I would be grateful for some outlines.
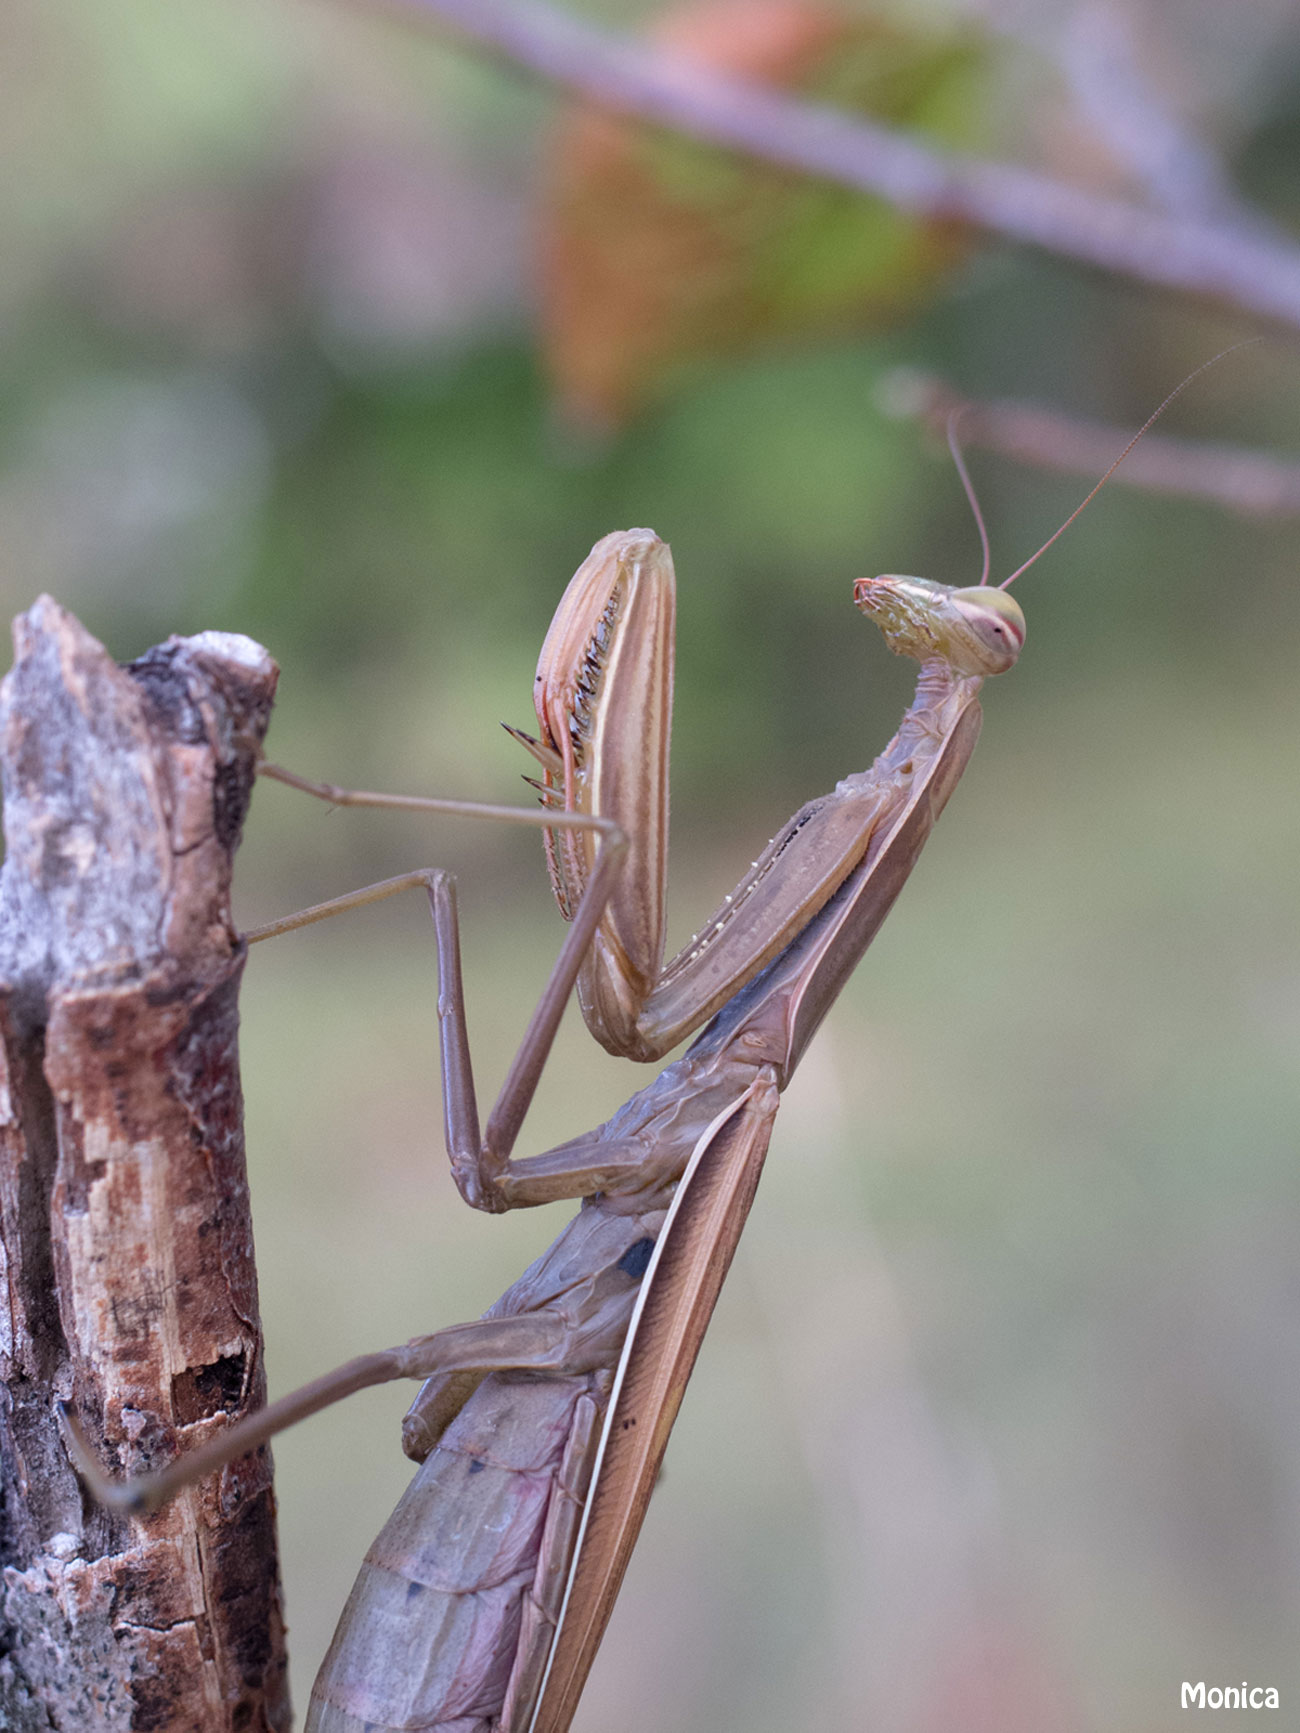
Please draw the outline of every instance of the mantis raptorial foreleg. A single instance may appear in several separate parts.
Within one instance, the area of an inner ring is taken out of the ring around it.
[[[629,853],[578,978],[579,1001],[591,1032],[610,1052],[640,1060],[655,1061],[700,1026],[767,964],[829,899],[863,856],[885,808],[868,776],[851,777],[795,814],[687,946],[668,965],[663,963],[666,883],[669,731],[673,678],[674,574],[670,550],[651,530],[639,529],[609,535],[596,545],[565,591],[541,654],[534,688],[539,738],[511,730],[540,763],[542,801],[557,818],[584,813],[612,818],[630,838]],[[566,918],[573,914],[595,864],[590,836],[569,827],[548,836],[548,857],[555,896]]]

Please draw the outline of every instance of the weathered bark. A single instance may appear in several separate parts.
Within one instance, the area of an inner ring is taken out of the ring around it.
[[[237,991],[244,955],[228,911],[231,867],[275,686],[275,664],[250,640],[217,634],[173,640],[122,670],[71,616],[45,597],[15,623],[16,662],[0,697],[7,856],[0,881],[0,1513],[0,1725],[7,1729],[269,1733],[289,1725],[269,1453],[240,1461],[147,1520],[111,1516],[86,1503],[61,1443],[54,1403],[70,1401],[111,1468],[128,1473],[162,1462],[264,1398],[236,1049]]]

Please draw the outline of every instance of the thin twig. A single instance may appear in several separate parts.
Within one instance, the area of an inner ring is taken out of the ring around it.
[[[940,152],[894,131],[827,106],[795,100],[744,80],[712,71],[645,41],[599,28],[534,0],[401,0],[402,8],[431,15],[531,71],[581,93],[602,105],[873,194],[923,218],[962,220],[992,233],[1156,286],[1212,297],[1248,314],[1300,328],[1300,247],[1245,233],[1240,226],[1172,215],[1089,192],[1028,169]]]
[[[972,401],[933,376],[901,369],[889,375],[882,387],[881,397],[890,413],[920,420],[937,435],[943,435],[951,415],[960,411],[963,444],[996,451],[1035,468],[1093,477],[1109,465],[1130,434],[1117,426],[1077,418],[1029,403],[1009,400]],[[1300,463],[1236,446],[1187,441],[1150,433],[1130,454],[1113,481],[1148,492],[1209,500],[1245,517],[1300,516]]]

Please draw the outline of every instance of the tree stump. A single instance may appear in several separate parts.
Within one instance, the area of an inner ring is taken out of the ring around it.
[[[10,1731],[269,1733],[289,1724],[269,1453],[264,1448],[139,1521],[88,1505],[61,1443],[55,1403],[70,1402],[110,1471],[130,1474],[159,1464],[265,1400],[237,1059],[237,992],[245,954],[229,914],[230,873],[278,674],[268,654],[247,638],[213,633],[169,641],[124,669],[63,609],[45,597],[15,623],[16,662],[0,694],[6,858],[0,881],[0,1458],[0,1725]]]

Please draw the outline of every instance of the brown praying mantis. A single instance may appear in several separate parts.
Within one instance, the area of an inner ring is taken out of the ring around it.
[[[446,1138],[457,1183],[469,1203],[494,1211],[580,1196],[584,1206],[551,1247],[483,1317],[353,1361],[243,1421],[157,1474],[111,1482],[70,1425],[69,1441],[94,1495],[123,1510],[145,1511],[304,1416],[364,1386],[406,1376],[427,1379],[404,1424],[404,1446],[423,1466],[367,1557],[313,1691],[308,1733],[437,1728],[442,1733],[564,1733],[611,1611],[700,1342],[754,1195],[782,1088],[893,903],[968,761],[979,731],[982,680],[1012,667],[1024,642],[1024,615],[1003,588],[981,584],[964,590],[899,575],[859,580],[854,597],[896,651],[920,662],[916,695],[894,738],[872,767],[799,810],[684,952],[662,969],[668,717],[671,699],[673,570],[667,546],[643,529],[599,542],[567,590],[542,653],[537,689],[540,738],[523,737],[540,764],[553,886],[573,926],[482,1136],[468,1051],[454,886],[444,872],[415,873],[262,928],[257,939],[417,883],[429,891],[438,949]],[[573,984],[590,1028],[609,1050],[652,1060],[710,1020],[691,1048],[601,1127],[539,1156],[515,1159],[511,1151]],[[354,805],[388,802],[298,783]]]

